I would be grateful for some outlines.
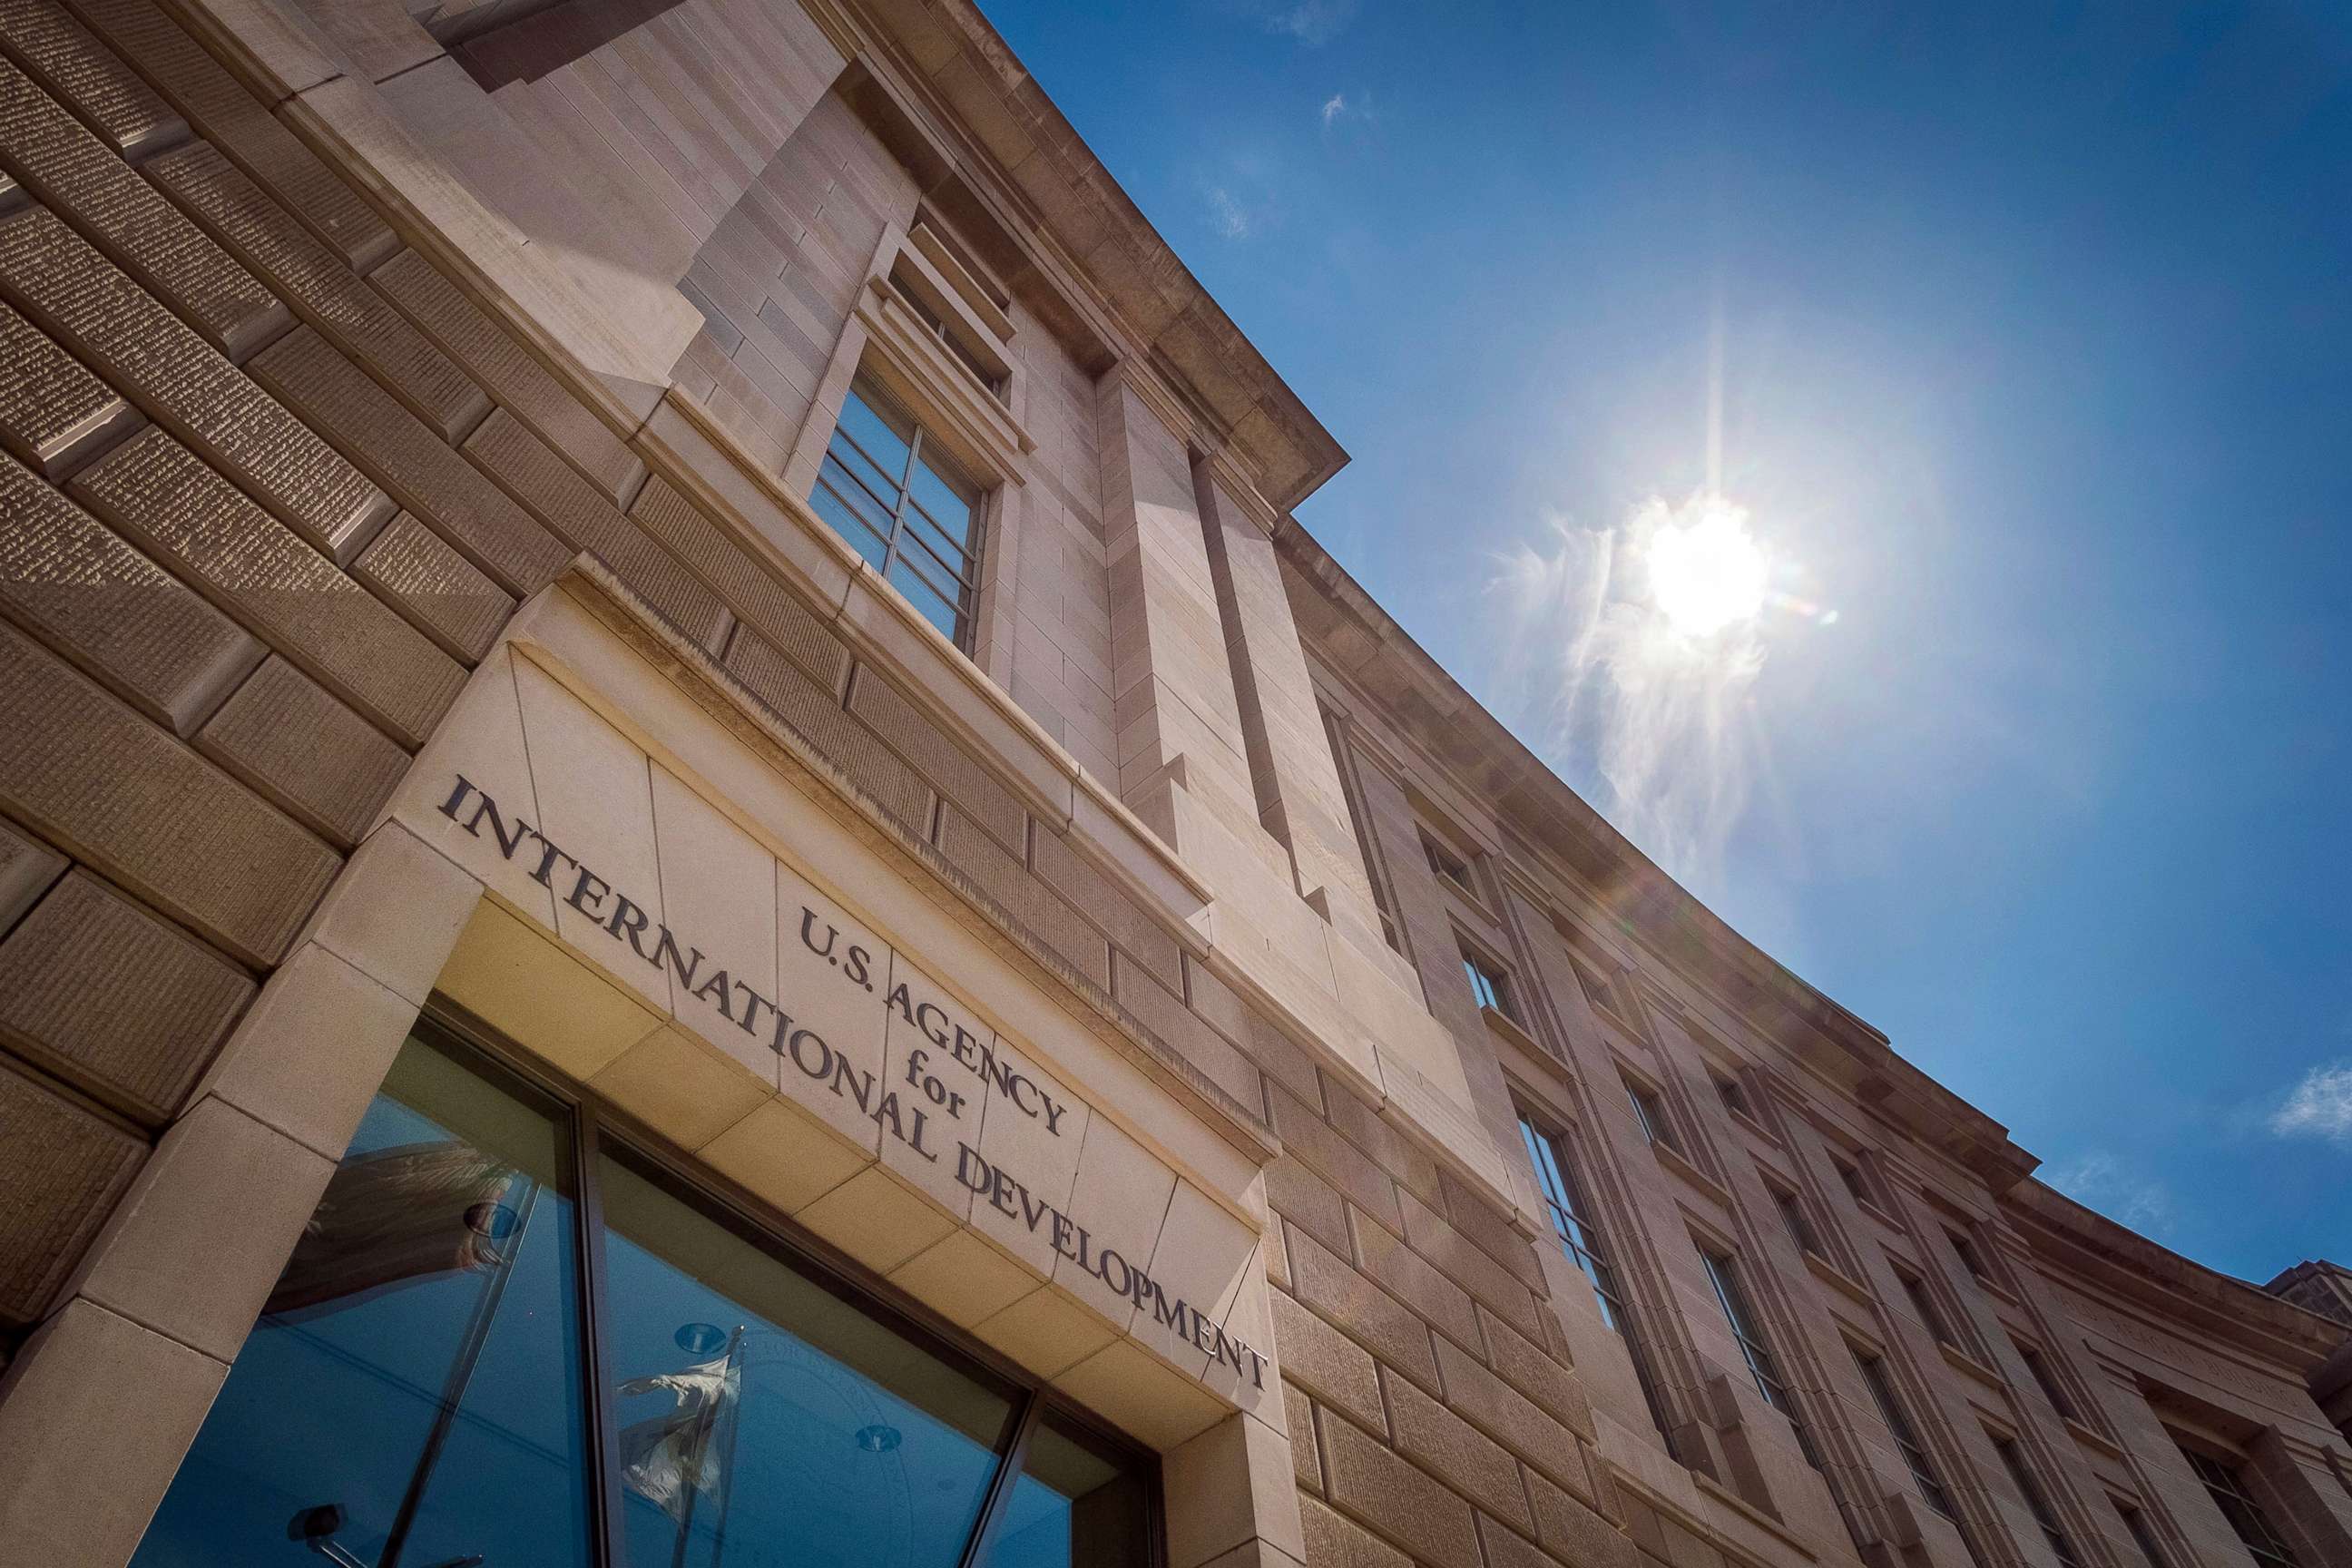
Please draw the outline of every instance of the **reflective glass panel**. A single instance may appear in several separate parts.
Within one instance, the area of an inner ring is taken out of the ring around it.
[[[1049,1414],[1041,1419],[1030,1439],[1024,1468],[982,1562],[984,1568],[1147,1568],[1149,1539],[1148,1490],[1143,1475],[1131,1464],[1060,1417]]]
[[[787,1262],[776,1249],[633,1161],[601,1158],[598,1177],[605,1225],[604,1291],[621,1468],[622,1533],[630,1567],[954,1568],[974,1527],[1018,1410],[1015,1391],[930,1349]]]
[[[590,1558],[574,1225],[566,1127],[560,1117],[417,1039],[406,1044],[369,1110],[133,1561],[142,1568],[356,1563],[377,1568],[490,1563],[501,1568],[568,1568]]]
[[[925,429],[906,415],[882,389],[861,379],[848,393],[811,496],[812,506],[950,640],[962,641],[977,577],[973,554],[981,491],[951,462]]]

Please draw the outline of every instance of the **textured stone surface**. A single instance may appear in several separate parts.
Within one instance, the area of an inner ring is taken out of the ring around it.
[[[1307,1553],[1307,1568],[1412,1568],[1412,1559],[1358,1525],[1311,1499],[1301,1499],[1301,1511]]]
[[[0,1037],[25,1057],[146,1124],[159,1125],[172,1118],[257,988],[250,977],[225,958],[81,870],[64,879],[0,945]]]
[[[557,539],[311,329],[299,328],[254,357],[248,367],[259,382],[321,430],[409,510],[430,521],[435,529],[509,593],[526,594],[551,580],[572,554]]]
[[[0,0],[0,46],[51,95],[70,107],[122,157],[141,156],[186,139],[188,127],[135,72],[51,0]]]
[[[553,374],[418,253],[405,249],[370,273],[368,279],[446,353],[491,392],[498,403],[549,441],[615,502],[626,500],[644,475],[644,465],[593,412],[560,384]]]
[[[0,380],[0,446],[43,476],[56,480],[89,453],[136,422],[136,414],[123,399],[15,310],[0,304],[0,362],[10,373]]]
[[[919,775],[847,716],[835,694],[817,686],[804,672],[749,626],[740,626],[730,644],[725,663],[748,689],[891,816],[919,837],[928,837],[933,795]]]
[[[151,426],[76,478],[70,488],[75,498],[159,559],[166,560],[310,674],[408,745],[420,744],[463,684],[463,668],[388,606],[161,430]]]
[[[146,415],[224,470],[320,550],[340,558],[385,514],[386,501],[361,474],[131,279],[43,208],[34,207],[0,220],[0,292],[138,404]]]
[[[409,757],[398,745],[275,654],[230,697],[195,739],[202,752],[331,842],[347,848],[355,844],[405,769]]]
[[[1391,1379],[1387,1386],[1396,1448],[1486,1510],[1530,1533],[1536,1524],[1519,1478],[1519,1467],[1508,1452],[1436,1400],[1402,1379]]]
[[[251,964],[275,963],[341,862],[326,845],[22,636],[0,626],[0,731],[12,739],[0,752],[0,805],[57,845]]]
[[[379,378],[445,440],[454,440],[480,418],[489,404],[484,392],[317,237],[307,231],[215,148],[200,142],[159,156],[143,166],[143,173],[236,258],[273,287],[299,316]]]
[[[70,9],[142,72],[196,132],[215,143],[360,271],[389,252],[395,241],[383,220],[245,89],[229,71],[149,0],[68,0]]]
[[[1336,1407],[1371,1431],[1385,1431],[1386,1421],[1372,1356],[1285,1292],[1272,1291],[1274,1326],[1285,1378],[1293,1379],[1326,1405]]]
[[[1256,1104],[1261,1079],[1248,1059],[1187,1007],[1180,997],[1150,975],[1122,951],[1113,961],[1113,992],[1119,1003],[1214,1082],[1244,1104]]]
[[[352,574],[402,608],[416,626],[451,653],[471,663],[487,652],[515,602],[445,541],[405,511],[394,520],[354,563]]]
[[[66,858],[42,843],[29,837],[5,820],[0,820],[0,932],[11,928],[68,866]]]
[[[11,458],[0,458],[0,600],[13,616],[153,718],[181,734],[188,733],[257,661],[259,649],[247,633],[42,479]]]
[[[1470,1506],[1431,1477],[1345,1420],[1333,1419],[1324,1424],[1323,1437],[1330,1495],[1335,1503],[1411,1552],[1413,1556],[1438,1568],[1479,1568],[1479,1555]]]
[[[143,181],[69,112],[8,61],[0,58],[0,121],[7,132],[0,142],[0,159],[34,196],[63,216],[147,288],[170,304],[214,347],[236,358],[283,326],[284,310],[272,293]]]
[[[1172,936],[1091,864],[1080,857],[1065,836],[1040,820],[1034,834],[1032,852],[1033,867],[1040,877],[1107,931],[1115,943],[1155,979],[1173,991],[1181,985],[1180,948]]]
[[[950,803],[941,814],[939,844],[941,852],[1021,927],[1061,956],[1080,973],[1102,988],[1109,985],[1108,950],[1107,941],[1069,905],[982,831],[960,807]]]
[[[1411,1311],[1342,1258],[1294,1228],[1286,1232],[1287,1253],[1294,1289],[1298,1300],[1370,1351],[1383,1365],[1404,1372],[1429,1389],[1440,1386],[1428,1328]]]
[[[526,427],[504,410],[497,410],[466,440],[465,450],[483,470],[572,548],[588,550],[689,638],[708,649],[717,649],[728,624],[728,613],[718,595]]]
[[[647,480],[631,508],[631,516],[653,536],[697,570],[726,599],[735,614],[820,684],[829,689],[838,685],[847,656],[841,643],[794,593],[657,475]]]
[[[1394,1229],[1402,1229],[1402,1214],[1392,1181],[1376,1163],[1341,1136],[1306,1103],[1277,1086],[1268,1096],[1271,1120],[1285,1146],[1286,1153],[1300,1160],[1354,1202]]]
[[[1026,860],[1027,813],[1005,786],[960,747],[872,667],[864,666],[852,682],[848,705],[852,712],[925,775],[941,794],[1012,855]]]
[[[24,1323],[37,1318],[125,1190],[147,1152],[144,1142],[0,1064],[0,1321]]]
[[[1538,1476],[1528,1476],[1528,1486],[1537,1520],[1538,1539],[1558,1558],[1579,1568],[1632,1568],[1637,1555],[1633,1540],[1582,1502]]]

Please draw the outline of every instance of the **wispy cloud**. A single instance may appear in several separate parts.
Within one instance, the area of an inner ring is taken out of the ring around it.
[[[1272,32],[1291,37],[1307,47],[1318,47],[1333,39],[1351,23],[1359,7],[1357,0],[1279,0],[1263,11],[1263,24]]]
[[[1211,222],[1220,235],[1228,239],[1244,239],[1251,233],[1252,222],[1250,214],[1224,186],[1210,186],[1205,194],[1210,211]]]
[[[2281,1136],[2319,1136],[2352,1149],[2352,1061],[2311,1068],[2268,1120],[2271,1131]]]
[[[1321,105],[1320,115],[1322,124],[1328,129],[1349,110],[1345,94],[1335,92]]]
[[[1761,623],[1750,618],[1695,639],[1677,626],[1654,593],[1648,566],[1654,544],[1683,534],[1705,508],[1723,504],[1702,495],[1678,508],[1653,498],[1612,530],[1589,530],[1555,519],[1549,541],[1512,551],[1489,585],[1504,665],[1502,699],[1522,729],[1637,844],[1704,896],[1721,883],[1724,850],[1745,809],[1760,759],[1746,703],[1764,668],[1767,650]]]
[[[1320,104],[1318,113],[1322,127],[1328,132],[1344,121],[1354,125],[1369,127],[1376,121],[1373,100],[1369,90],[1359,90],[1353,93],[1335,91]]]
[[[2045,1168],[2041,1175],[2047,1184],[2080,1202],[2132,1228],[2159,1238],[2174,1219],[2174,1209],[2169,1192],[2160,1184],[2131,1171],[2113,1154],[2094,1151],[2061,1166]]]

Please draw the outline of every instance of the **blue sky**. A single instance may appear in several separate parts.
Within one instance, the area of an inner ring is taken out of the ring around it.
[[[2352,24],[2274,5],[1816,6],[1394,5],[1373,0],[1183,0],[1073,6],[994,0],[992,19],[1188,264],[1354,457],[1298,515],[1412,633],[1568,779],[1742,931],[1892,1037],[1898,1050],[2008,1125],[2061,1186],[2205,1263],[2259,1279],[2308,1255],[2352,1256]],[[1649,523],[1713,484],[1774,563],[1775,605],[1663,675],[1623,661],[1606,563],[1632,559]]]

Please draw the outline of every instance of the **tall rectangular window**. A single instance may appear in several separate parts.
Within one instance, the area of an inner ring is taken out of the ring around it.
[[[2055,1412],[2064,1419],[2078,1419],[2074,1405],[2056,1379],[2043,1354],[2033,1346],[2021,1344],[2017,1347],[2020,1355],[2033,1380],[2044,1394]]]
[[[1937,1513],[1948,1520],[1956,1518],[1953,1507],[1924,1447],[1901,1407],[1884,1360],[1855,1349],[1855,1361],[1923,1500]]]
[[[978,579],[982,490],[920,425],[879,386],[861,376],[845,396],[810,504],[931,624],[961,647],[969,649]]]
[[[1961,1231],[1948,1229],[1945,1234],[1956,1255],[1973,1278],[1985,1284],[1998,1284],[1985,1259],[1970,1237]]]
[[[1992,1440],[1998,1455],[2062,1568],[2080,1568],[2080,1561],[2040,1484],[2027,1466],[2016,1440],[1997,1435]]]
[[[2266,1568],[2299,1568],[2299,1562],[2245,1486],[2241,1468],[2184,1446],[2181,1449],[2190,1467],[2255,1563]]]
[[[1875,1200],[1858,1163],[1833,1154],[1832,1163],[1843,1184],[1855,1201],[1860,1204],[1874,1205]]]
[[[1604,1323],[1624,1339],[1627,1350],[1652,1419],[1672,1452],[1672,1441],[1663,1405],[1644,1351],[1600,1234],[1555,1137],[1522,1113],[1517,1121],[1556,1237],[1567,1255],[1591,1282]]]
[[[1761,1396],[1789,1419],[1804,1457],[1817,1469],[1822,1466],[1793,1395],[1785,1384],[1770,1347],[1746,1297],[1733,1258],[1702,1246],[1697,1248],[1713,1289]]]
[[[1821,1248],[1810,1220],[1805,1212],[1801,1201],[1795,1193],[1775,1186],[1769,1188],[1776,1208],[1790,1237],[1801,1251],[1820,1254]]]
[[[1896,1270],[1898,1279],[1917,1319],[1931,1337],[1939,1343],[1951,1344],[1955,1342],[1942,1315],[1922,1278],[1898,1267]]]
[[[1463,960],[1475,1001],[1481,1008],[1490,1008],[1515,1022],[1521,1022],[1508,975],[1498,966],[1465,949],[1463,952]]]
[[[2141,1509],[2117,1501],[2116,1506],[2127,1532],[2149,1568],[2168,1568],[2168,1561],[2156,1542],[2152,1527]]]
[[[1728,1074],[1717,1075],[1714,1080],[1719,1100],[1727,1110],[1738,1116],[1753,1120],[1753,1114],[1744,1089],[1735,1077]]]
[[[1440,843],[1425,830],[1421,835],[1425,856],[1432,870],[1442,879],[1453,884],[1466,893],[1474,891],[1470,869],[1465,858]]]
[[[1624,1080],[1630,1101],[1641,1131],[1646,1142],[1654,1145],[1661,1144],[1679,1153],[1680,1146],[1662,1102],[1656,1093],[1629,1079]]]

